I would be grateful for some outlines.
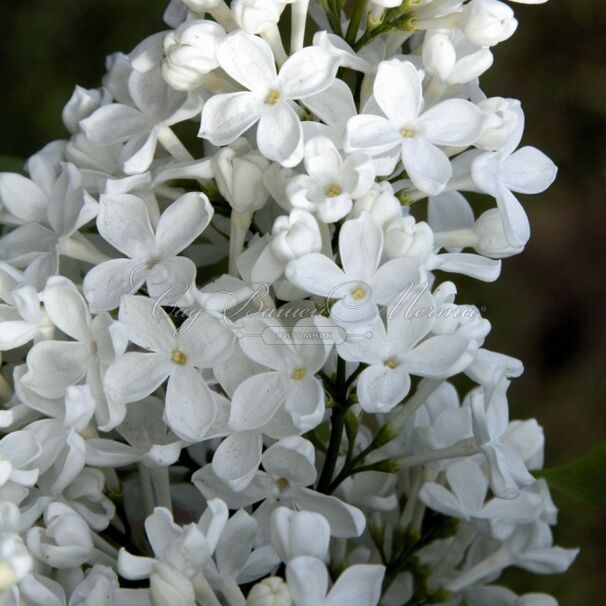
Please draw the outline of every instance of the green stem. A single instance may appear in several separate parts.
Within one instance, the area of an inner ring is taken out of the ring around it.
[[[358,33],[361,20],[366,8],[367,0],[355,0],[352,14],[347,31],[345,39],[350,45],[354,43]]]
[[[331,433],[327,452],[324,464],[317,488],[319,492],[327,493],[329,487],[336,467],[343,433],[345,425],[345,416],[347,412],[347,408],[345,382],[345,361],[338,357],[337,368],[337,374],[335,394],[336,405],[332,412],[331,421]]]

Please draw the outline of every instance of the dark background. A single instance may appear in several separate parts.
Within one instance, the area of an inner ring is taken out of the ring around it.
[[[606,439],[606,265],[604,261],[606,185],[606,8],[601,0],[553,0],[542,6],[512,5],[521,24],[514,38],[494,48],[495,64],[482,81],[487,95],[520,98],[526,113],[527,127],[524,142],[543,149],[559,166],[559,180],[546,194],[524,198],[534,234],[524,254],[505,261],[501,279],[495,284],[470,283],[461,287],[461,301],[482,306],[494,329],[486,346],[523,359],[527,372],[510,388],[512,417],[537,417],[547,433],[547,465],[561,464],[584,453]],[[0,154],[26,158],[52,139],[66,137],[59,115],[75,84],[96,88],[104,71],[104,56],[116,50],[130,51],[144,36],[164,28],[161,21],[165,0],[1,0],[0,11]],[[603,603],[606,525],[604,512],[556,493],[555,498],[561,510],[556,539],[564,546],[581,546],[582,553],[567,575],[540,577],[523,573],[507,573],[507,579],[519,591],[549,591],[565,606],[595,606]]]

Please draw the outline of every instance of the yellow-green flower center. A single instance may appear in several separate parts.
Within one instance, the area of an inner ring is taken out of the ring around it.
[[[173,350],[171,353],[171,361],[176,364],[181,365],[185,365],[187,361],[187,357],[186,354],[179,350]]]
[[[304,379],[307,373],[307,369],[305,368],[297,368],[292,371],[291,376],[294,380],[300,380]]]
[[[265,101],[265,103],[269,105],[273,105],[277,103],[279,101],[280,97],[280,92],[277,90],[272,90],[268,95]]]
[[[342,188],[337,185],[331,185],[331,186],[327,188],[326,193],[327,197],[336,197],[342,194]]]
[[[363,287],[359,286],[354,289],[350,293],[353,299],[358,300],[364,299],[367,294],[366,290]]]

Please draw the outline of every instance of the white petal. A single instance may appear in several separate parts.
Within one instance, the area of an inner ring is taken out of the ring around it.
[[[472,144],[481,134],[484,121],[484,113],[471,102],[460,99],[451,99],[437,104],[425,112],[419,119],[418,128],[422,137],[437,145],[447,145],[460,146]]]
[[[118,402],[131,402],[140,400],[150,394],[164,382],[172,369],[171,363],[165,355],[152,353],[128,352],[121,357],[109,367],[104,378],[104,387],[108,397]]]
[[[146,204],[142,199],[130,194],[121,194],[119,195],[102,195],[100,199],[99,210],[97,218],[97,226],[100,234],[113,246],[128,257],[135,258],[146,258],[152,255],[154,250],[154,237]]]
[[[293,486],[306,486],[314,482],[317,474],[315,466],[315,453],[313,445],[307,440],[299,436],[293,435],[281,439],[266,450],[262,457],[263,468],[274,478],[284,478]]]
[[[464,459],[449,466],[446,472],[447,478],[452,490],[466,510],[472,515],[478,513],[483,507],[487,492],[488,487],[488,483],[482,470],[476,463],[468,459]]]
[[[286,167],[296,166],[303,158],[303,135],[300,121],[294,109],[286,102],[279,102],[272,106],[267,106],[261,114],[257,132],[257,142],[259,150],[266,158],[277,162]]]
[[[506,238],[509,244],[514,247],[518,247],[525,246],[530,237],[530,224],[526,213],[522,205],[516,197],[506,187],[501,187],[497,195],[497,204],[503,220],[503,225]]]
[[[0,351],[7,351],[21,346],[33,339],[39,330],[38,326],[24,321],[14,320],[16,321],[0,321]]]
[[[188,356],[188,362],[198,368],[213,368],[224,362],[232,353],[234,346],[234,337],[233,333],[224,320],[219,320],[207,314],[202,313],[197,316],[193,316],[181,326],[178,339],[179,345]]]
[[[141,347],[148,350],[168,353],[174,349],[176,342],[176,330],[172,322],[166,313],[154,300],[141,296],[124,296],[121,302],[119,314],[119,321],[126,327],[129,340]]]
[[[427,267],[431,269],[439,269],[443,271],[458,273],[465,275],[487,282],[492,282],[499,278],[501,267],[501,261],[487,258],[480,255],[469,253],[446,253],[432,257]]]
[[[285,400],[286,394],[284,390],[284,382],[279,372],[268,372],[256,375],[244,381],[236,390],[233,396],[229,423],[231,428],[237,431],[241,431],[257,429],[266,424]]]
[[[249,90],[263,94],[276,85],[277,78],[273,54],[269,45],[261,37],[250,35],[240,30],[227,36],[217,49],[217,58],[221,68],[235,80]]]
[[[44,223],[46,216],[47,196],[37,184],[23,176],[16,173],[0,173],[0,199],[4,207],[13,215],[25,223]]]
[[[167,423],[177,436],[184,440],[192,442],[200,441],[214,422],[216,415],[216,405],[212,393],[201,376],[191,365],[180,367],[175,364],[168,382],[165,407],[165,418]]]
[[[129,580],[137,580],[149,578],[156,564],[156,560],[152,558],[131,555],[122,547],[119,552],[118,561],[118,568],[120,575]]]
[[[213,209],[206,195],[198,192],[191,192],[185,194],[171,204],[161,216],[156,229],[155,242],[157,255],[162,258],[176,255],[182,250],[188,247],[198,235],[204,231],[213,216]]]
[[[198,136],[208,140],[214,145],[221,146],[229,144],[252,126],[260,117],[263,103],[251,93],[247,92],[237,92],[239,93],[219,94],[211,97],[203,107],[200,130]]]
[[[146,120],[140,111],[125,105],[113,103],[101,107],[90,116],[79,123],[91,142],[97,145],[108,145],[129,139],[144,132],[147,127]]]
[[[397,128],[407,127],[412,128],[415,124],[421,109],[422,97],[421,78],[419,72],[413,64],[395,59],[384,61],[379,64],[373,90],[376,101],[387,117]]]
[[[331,529],[331,535],[338,538],[347,538],[360,536],[364,530],[366,525],[366,519],[363,513],[358,509],[346,503],[335,497],[322,494],[306,488],[298,488],[292,500],[302,509],[322,514],[326,518],[330,525]]]
[[[158,262],[153,264],[145,273],[148,295],[158,303],[158,305],[167,306],[175,303],[195,286],[196,270],[196,265],[192,260],[186,257],[174,257],[165,258]],[[139,272],[134,272],[135,277]]]
[[[357,606],[375,606],[378,602],[381,595],[382,583],[385,572],[385,567],[381,565],[358,564],[349,567],[341,574],[332,588],[325,602],[325,606],[338,606],[346,604],[354,604]]]
[[[120,159],[123,163],[123,169],[125,174],[130,175],[135,175],[143,173],[148,170],[154,158],[158,140],[158,129],[154,127],[151,131],[129,141],[122,150],[120,155]]]
[[[433,482],[426,482],[422,487],[419,493],[420,500],[428,507],[447,516],[458,518],[468,519],[469,515],[462,505],[452,492],[443,486]]]
[[[345,222],[339,234],[339,250],[343,267],[348,278],[362,281],[369,283],[379,264],[383,246],[383,235],[381,230],[371,218],[368,213],[363,213],[359,218]]]
[[[288,264],[285,271],[285,275],[292,284],[310,293],[337,298],[343,296],[344,291],[342,287],[347,278],[342,270],[330,259],[324,255],[317,253],[311,253]]]
[[[365,369],[359,377],[357,385],[357,394],[362,408],[369,413],[385,413],[394,408],[409,392],[411,383],[410,377],[407,373],[391,369],[383,365],[373,365]]]
[[[428,221],[431,227],[434,232],[455,230],[473,227],[475,222],[473,211],[470,205],[460,192],[453,191],[449,191],[434,197],[429,197],[428,212]]]
[[[338,58],[321,48],[315,46],[311,46],[302,49],[287,59],[280,70],[278,79],[280,93],[287,99],[299,99],[318,94],[330,86],[335,78],[339,63]]]
[[[97,313],[101,311],[109,311],[118,307],[122,296],[134,292],[140,288],[144,280],[145,272],[136,261],[129,259],[113,259],[93,267],[86,275],[83,282],[83,291],[89,303],[90,308],[93,313]]]
[[[44,303],[46,311],[53,322],[62,332],[76,340],[89,342],[92,337],[90,326],[91,318],[86,303],[72,282],[66,279],[57,276],[50,279],[44,292]]]
[[[22,381],[31,389],[40,395],[53,399],[63,397],[66,387],[78,383],[86,373],[88,361],[90,356],[90,349],[87,345],[75,342],[47,341],[36,344],[28,353],[27,360],[28,371],[23,377]]]
[[[216,475],[229,485],[231,489],[237,492],[243,490],[249,484],[258,468],[261,461],[262,443],[262,433],[253,431],[234,432],[224,439],[215,452],[212,462],[212,468]]]
[[[308,556],[300,556],[290,561],[286,568],[286,577],[292,598],[297,606],[317,606],[325,603],[325,598],[328,585],[328,573],[325,564],[319,559]]]
[[[320,136],[307,141],[305,145],[305,167],[308,174],[326,188],[333,184],[337,184],[340,179],[343,167],[343,161],[340,153],[333,142],[329,138]]]
[[[85,441],[86,447],[86,451],[85,458],[88,465],[99,467],[120,467],[134,463],[139,462],[143,456],[143,452],[126,444],[107,439],[99,439],[93,438]]]
[[[437,147],[418,135],[410,139],[406,139],[403,144],[403,164],[411,180],[418,189],[429,195],[437,195],[443,191],[452,174],[452,167],[446,154]]]
[[[291,381],[284,407],[291,415],[294,425],[302,432],[309,431],[321,423],[324,416],[325,408],[325,404],[323,387],[320,381],[314,377],[299,381]]]
[[[415,259],[411,257],[401,257],[389,261],[380,266],[372,278],[370,283],[373,295],[373,299],[379,303],[384,304],[392,303],[398,301],[398,296],[407,294],[411,289],[418,288],[422,285],[422,273],[420,263]]]
[[[397,128],[390,122],[386,119],[380,116],[364,114],[352,117],[347,123],[346,136],[344,146],[347,151],[367,151],[375,153],[385,152],[394,148],[401,143],[401,136]]]
[[[536,148],[527,146],[520,149],[503,161],[501,168],[501,183],[510,190],[521,193],[536,194],[545,191],[553,182],[557,173],[557,167],[548,157]]]
[[[318,117],[326,124],[340,131],[344,129],[348,119],[356,115],[357,113],[351,90],[347,84],[340,79],[336,79],[329,88],[318,94],[305,99],[304,104]]]
[[[463,354],[467,351],[469,344],[469,340],[456,336],[449,335],[432,337],[423,342],[413,350],[402,357],[407,370],[416,375],[432,377],[439,377],[448,376],[451,367],[457,363]]]

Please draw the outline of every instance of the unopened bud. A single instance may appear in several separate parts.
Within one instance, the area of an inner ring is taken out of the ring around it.
[[[246,606],[292,606],[292,598],[287,584],[281,577],[270,577],[265,579],[253,586],[248,595],[246,602]]]
[[[240,28],[244,31],[250,34],[260,34],[272,27],[276,26],[285,7],[286,3],[279,0],[234,0],[231,6],[234,19]]]
[[[384,250],[387,257],[392,258],[407,256],[415,258],[421,262],[425,262],[433,252],[434,240],[433,232],[426,222],[416,222],[413,216],[406,216],[389,223],[385,229],[385,245]]]
[[[166,35],[164,42],[164,58],[162,66],[162,73],[165,80],[175,89],[185,91],[194,90],[202,84],[205,74],[219,66],[216,56],[216,49],[218,45],[226,35],[225,29],[213,21],[198,20],[184,23],[180,27]]]
[[[524,246],[514,247],[509,244],[506,238],[504,231],[503,221],[499,210],[495,208],[485,212],[477,219],[474,231],[477,236],[477,241],[474,246],[477,252],[485,256],[492,258],[506,258],[518,254],[523,251]]]
[[[498,0],[472,0],[463,8],[461,28],[465,36],[471,43],[481,47],[493,46],[511,37],[517,28],[517,21],[511,8]]]
[[[486,118],[482,134],[474,144],[477,148],[487,151],[495,151],[501,148],[510,138],[515,131],[520,127],[523,120],[523,116],[519,101],[512,99],[507,99],[496,97],[487,99],[478,104],[478,107],[486,113]]]

